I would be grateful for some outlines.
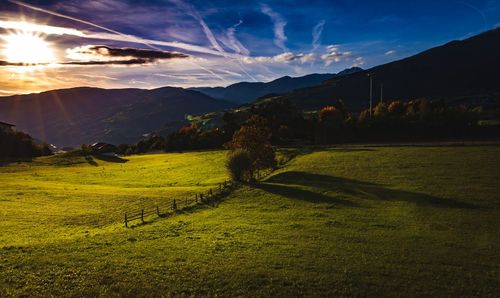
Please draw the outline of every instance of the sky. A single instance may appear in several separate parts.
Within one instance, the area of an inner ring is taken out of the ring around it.
[[[450,1],[418,1],[280,0],[247,1],[231,0],[153,0],[98,0],[32,1],[0,0],[0,96],[82,86],[91,86],[107,88],[135,88],[223,86],[242,81],[269,81],[285,75],[300,76],[312,73],[335,73],[354,66],[367,68],[403,58],[456,39],[463,39],[500,26],[500,0]]]

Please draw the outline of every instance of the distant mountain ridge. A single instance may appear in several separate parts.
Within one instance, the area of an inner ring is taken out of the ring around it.
[[[480,98],[485,98],[489,100],[500,101],[500,27],[464,40],[451,42],[425,51],[410,57],[344,76],[333,78],[319,85],[294,90],[278,97],[288,99],[304,109],[317,109],[333,103],[341,98],[351,110],[356,111],[368,108],[369,104],[369,73],[373,78],[373,89],[374,105],[381,99],[381,84],[383,84],[383,99],[388,100],[405,100],[423,97],[458,102],[481,103]]]
[[[362,71],[362,68],[354,67],[345,70],[336,74],[311,74],[300,77],[295,77],[285,76],[269,82],[241,82],[230,85],[226,87],[199,87],[189,88],[189,90],[193,90],[201,92],[211,97],[237,103],[246,103],[269,94],[278,94],[288,92],[292,90],[316,85],[320,84],[324,81],[334,78]]]
[[[369,90],[369,74],[373,77],[374,105],[380,100],[381,83],[385,100],[405,100],[423,97],[453,101],[469,102],[483,97],[500,103],[500,28],[460,41],[454,41],[407,58],[368,69],[351,68],[337,74],[314,74],[298,78],[285,77],[266,83],[239,83],[226,87],[186,89],[167,87],[150,90],[136,89],[105,89],[86,87],[56,90],[33,94],[0,97],[0,121],[9,122],[36,138],[58,146],[77,146],[83,143],[101,142],[120,143],[134,143],[144,134],[158,131],[169,132],[184,124],[186,114],[202,114],[224,110],[237,104],[212,97],[243,101],[251,101],[272,93],[267,100],[287,99],[304,109],[315,110],[342,99],[350,110],[355,112],[368,108]],[[215,96],[203,94],[200,89]]]
[[[179,88],[167,87],[150,90],[136,89],[106,89],[87,87],[56,90],[33,94],[0,97],[0,120],[15,124],[18,129],[25,131],[37,138],[58,146],[78,146],[84,143],[90,143],[99,141],[108,142],[116,144],[137,142],[143,134],[153,132],[160,129],[166,131],[176,129],[184,123],[186,114],[192,114],[205,113],[224,109],[233,106],[229,103],[214,99],[204,94],[194,91]]]

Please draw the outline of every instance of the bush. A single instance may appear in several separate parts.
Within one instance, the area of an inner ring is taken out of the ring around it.
[[[251,154],[246,150],[238,149],[233,151],[229,154],[228,159],[226,163],[226,166],[230,174],[231,178],[235,181],[247,181],[253,177],[252,168],[252,161]]]
[[[225,146],[234,152],[240,150],[245,150],[250,155],[251,164],[248,175],[250,175],[249,179],[253,179],[255,174],[259,174],[259,171],[271,169],[275,167],[276,165],[275,153],[270,141],[272,134],[270,130],[267,126],[267,121],[260,116],[254,115],[248,119],[246,123],[237,131],[234,134],[232,140]]]

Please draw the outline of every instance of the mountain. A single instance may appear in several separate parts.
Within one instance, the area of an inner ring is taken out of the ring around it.
[[[383,84],[383,99],[388,100],[405,100],[423,97],[458,102],[480,103],[482,98],[500,102],[500,27],[461,41],[453,41],[441,46],[433,48],[408,58],[382,65],[366,70],[340,77],[334,78],[316,86],[298,89],[278,97],[288,99],[305,109],[318,109],[326,105],[334,103],[338,99],[342,99],[351,110],[358,111],[369,107],[369,73],[373,78],[373,90],[374,105],[380,100],[381,84]]]
[[[358,72],[363,70],[354,66],[353,68],[347,69],[337,74],[312,74],[300,77],[293,78],[289,76],[282,77],[270,82],[242,82],[231,85],[227,87],[204,87],[190,88],[190,90],[198,91],[215,98],[238,103],[246,103],[268,94],[276,94],[288,92],[295,89],[317,85],[326,80]]]
[[[37,138],[58,146],[79,146],[80,144],[100,141],[118,144],[123,143],[136,142],[143,134],[153,132],[160,129],[164,131],[177,128],[184,123],[186,114],[197,114],[220,110],[230,107],[230,103],[214,99],[204,94],[194,91],[177,88],[167,87],[150,90],[136,89],[105,89],[85,87],[55,90],[34,94],[0,97],[0,120],[15,124],[18,129],[25,131]]]

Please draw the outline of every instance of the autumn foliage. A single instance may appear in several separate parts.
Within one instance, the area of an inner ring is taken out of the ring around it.
[[[246,170],[246,176],[249,180],[254,179],[257,173],[262,170],[273,168],[276,163],[274,150],[270,142],[272,134],[270,130],[267,126],[267,121],[260,116],[254,115],[248,119],[248,120],[239,130],[235,132],[231,141],[226,144],[226,147],[231,150],[232,153],[238,150],[242,150],[247,151],[252,162]]]

